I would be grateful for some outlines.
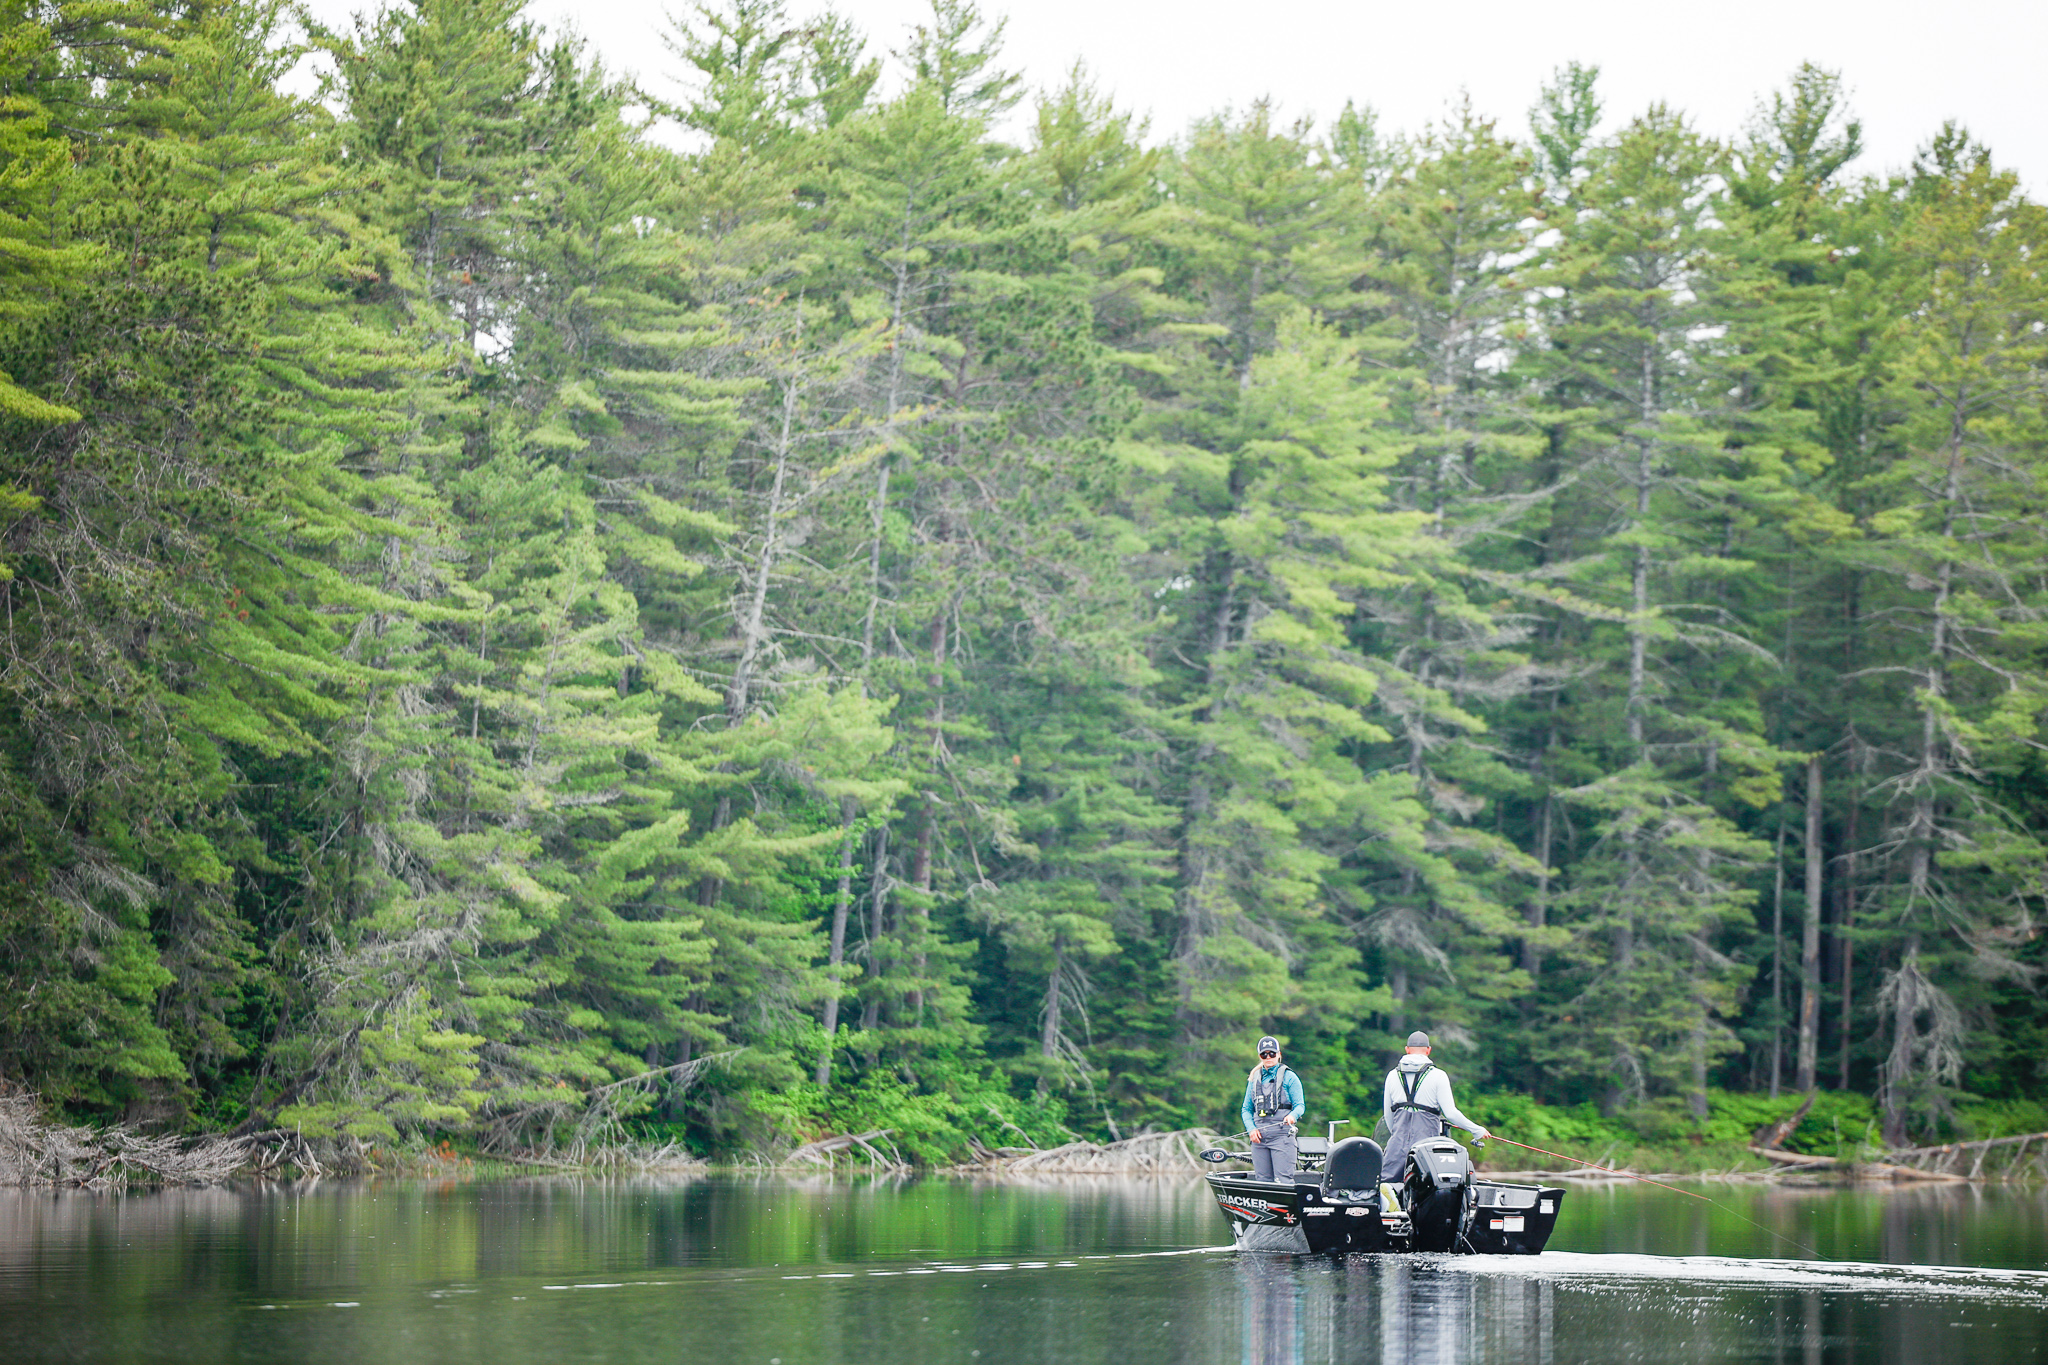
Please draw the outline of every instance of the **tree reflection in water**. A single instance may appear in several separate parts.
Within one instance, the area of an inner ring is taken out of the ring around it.
[[[1242,1289],[1244,1365],[1319,1365],[1323,1362],[1385,1361],[1419,1365],[1469,1365],[1476,1359],[1516,1360],[1541,1365],[1553,1362],[1553,1285],[1546,1280],[1518,1278],[1492,1283],[1469,1274],[1449,1272],[1433,1259],[1391,1256],[1332,1259],[1242,1255],[1231,1267]]]
[[[2048,1195],[2035,1192],[1916,1194],[1758,1192],[1743,1211],[1821,1249],[1829,1260],[1776,1259],[1767,1234],[1740,1221],[1714,1225],[1678,1196],[1584,1195],[1564,1248],[1538,1257],[1404,1256],[1325,1258],[1231,1250],[1206,1188],[1174,1182],[873,1182],[712,1179],[697,1181],[371,1182],[102,1196],[0,1191],[0,1359],[11,1365],[88,1360],[116,1365],[443,1363],[672,1365],[702,1359],[796,1365],[1526,1365],[1723,1360],[1790,1365],[1910,1365],[1955,1359],[1983,1365],[2048,1359]]]

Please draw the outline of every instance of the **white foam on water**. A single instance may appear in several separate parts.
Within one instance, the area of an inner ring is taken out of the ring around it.
[[[1481,1255],[1438,1257],[1434,1269],[1480,1275],[1640,1284],[1644,1281],[1767,1289],[1812,1289],[1916,1297],[1960,1297],[2048,1304],[2048,1272],[1999,1268],[1689,1256],[1548,1252],[1539,1257]]]

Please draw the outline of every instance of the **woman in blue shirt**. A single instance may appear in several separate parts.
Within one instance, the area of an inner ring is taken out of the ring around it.
[[[1258,1061],[1248,1076],[1241,1112],[1244,1130],[1250,1139],[1255,1177],[1264,1180],[1292,1181],[1296,1163],[1298,1125],[1306,1107],[1299,1078],[1281,1062],[1278,1039],[1266,1035],[1257,1041]]]

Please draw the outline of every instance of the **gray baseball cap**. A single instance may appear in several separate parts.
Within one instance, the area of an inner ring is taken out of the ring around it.
[[[1431,1046],[1428,1035],[1424,1032],[1419,1030],[1410,1034],[1405,1045],[1411,1048],[1427,1048]]]
[[[1257,1051],[1261,1053],[1270,1051],[1278,1053],[1279,1049],[1279,1044],[1277,1039],[1271,1036],[1263,1036],[1258,1040]]]

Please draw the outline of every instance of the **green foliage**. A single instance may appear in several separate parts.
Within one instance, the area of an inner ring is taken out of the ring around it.
[[[771,0],[705,0],[674,19],[675,97],[630,89],[511,0],[404,0],[332,30],[273,0],[172,7],[52,0],[0,14],[0,1070],[70,1106],[168,1123],[289,1123],[324,1142],[409,1149],[452,1136],[492,1153],[639,1128],[726,1153],[881,1127],[914,1159],[1228,1118],[1256,1035],[1280,1034],[1322,1120],[1376,1116],[1382,1070],[1411,1026],[1437,1033],[1476,1114],[1560,1151],[1733,1165],[1796,1056],[1836,1073],[1791,1145],[1829,1151],[2041,1124],[2044,782],[2042,457],[2048,441],[2044,212],[1961,129],[1942,130],[1906,175],[1853,180],[1861,132],[1836,74],[1804,65],[1728,146],[1661,105],[1606,124],[1594,68],[1558,71],[1519,139],[1465,104],[1405,134],[1356,103],[1325,127],[1253,103],[1161,143],[1076,68],[1038,100],[1022,149],[991,133],[1019,96],[996,14],[943,0],[897,44],[893,79],[850,23]],[[317,100],[285,93],[303,60],[323,72]]]
[[[1758,1129],[1786,1120],[1799,1110],[1804,1097],[1711,1089],[1703,1117],[1676,1096],[1608,1113],[1590,1101],[1568,1106],[1545,1104],[1527,1095],[1510,1092],[1476,1093],[1459,1104],[1499,1134],[1570,1158],[1639,1170],[1745,1169],[1762,1165],[1748,1150]],[[1802,1122],[1786,1140],[1782,1150],[1860,1160],[1867,1156],[1876,1112],[1868,1095],[1820,1090]],[[1570,1167],[1503,1143],[1490,1145],[1486,1159],[1494,1166],[1564,1169]]]
[[[942,1165],[972,1160],[971,1139],[989,1146],[1051,1147],[1073,1139],[1063,1100],[1039,1093],[1018,1097],[996,1076],[963,1070],[927,1071],[915,1088],[890,1075],[872,1075],[829,1092],[806,1081],[781,1090],[750,1092],[739,1099],[739,1129],[766,1138],[801,1141],[843,1133],[887,1131],[877,1143],[921,1164]]]

